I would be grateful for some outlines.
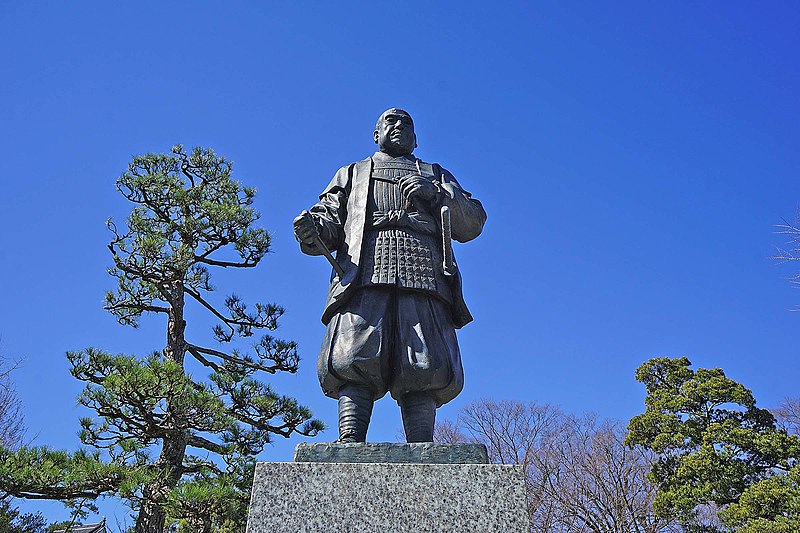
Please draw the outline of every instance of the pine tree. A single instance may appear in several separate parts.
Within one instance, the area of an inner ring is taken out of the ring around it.
[[[143,313],[162,315],[166,320],[166,347],[147,356],[114,355],[92,348],[67,354],[73,376],[87,384],[78,401],[96,412],[98,417],[82,419],[81,441],[95,450],[95,456],[83,454],[93,467],[77,467],[71,455],[50,481],[72,475],[73,485],[55,484],[61,491],[34,484],[26,487],[29,497],[82,498],[112,491],[129,500],[137,515],[135,533],[162,533],[167,518],[178,520],[192,531],[210,531],[223,525],[231,531],[243,530],[254,459],[276,434],[287,438],[294,433],[312,436],[322,429],[321,421],[312,420],[310,411],[291,398],[277,394],[258,377],[279,372],[297,372],[299,361],[296,344],[263,334],[249,352],[223,348],[237,339],[253,337],[257,330],[274,331],[284,310],[278,305],[258,303],[249,308],[237,295],[228,296],[219,307],[208,296],[213,290],[209,268],[254,268],[269,250],[270,238],[265,230],[252,227],[259,216],[252,207],[255,191],[233,180],[231,163],[208,148],[195,148],[190,154],[178,145],[170,153],[137,156],[117,181],[117,190],[135,206],[122,231],[110,219],[112,267],[108,272],[118,280],[117,288],[106,295],[106,308],[124,325],[136,327]],[[187,336],[187,319],[191,306],[211,314],[219,323],[212,330],[218,345],[210,348]],[[48,459],[49,449],[27,450],[42,463]],[[12,475],[0,465],[0,483],[11,484]],[[81,476],[95,468],[94,476]],[[100,461],[99,449],[108,460]],[[194,374],[208,374],[204,380]]]
[[[659,489],[653,505],[659,516],[678,518],[688,531],[724,531],[771,532],[796,531],[800,523],[800,495],[797,491],[800,479],[800,438],[779,428],[773,415],[766,409],[758,408],[753,393],[741,384],[727,377],[720,368],[692,370],[690,361],[684,357],[674,359],[664,357],[648,360],[637,369],[635,378],[647,387],[646,412],[630,419],[626,444],[643,446],[657,453],[659,457],[648,477]],[[697,523],[697,510],[709,505],[718,508],[722,527]]]

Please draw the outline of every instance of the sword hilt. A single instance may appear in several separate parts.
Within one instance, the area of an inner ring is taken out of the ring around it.
[[[301,214],[302,217],[309,220],[313,226],[314,230],[312,238],[316,247],[321,250],[323,254],[332,267],[336,272],[341,280],[344,276],[344,271],[335,259],[328,248],[322,240],[312,216],[309,211],[304,211]]]

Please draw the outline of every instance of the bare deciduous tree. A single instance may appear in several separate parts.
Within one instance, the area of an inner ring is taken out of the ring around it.
[[[775,246],[775,255],[772,256],[772,260],[781,263],[800,260],[800,228],[796,223],[792,224],[784,220],[783,224],[778,224],[776,233],[787,236],[787,241],[784,247]],[[794,286],[800,286],[800,274],[794,274],[788,279]],[[800,211],[796,219],[800,220]]]
[[[458,418],[457,427],[468,435],[466,439],[486,445],[490,462],[501,464],[518,464],[523,466],[526,474],[526,491],[528,499],[528,514],[534,531],[554,531],[553,527],[557,514],[556,504],[549,496],[546,480],[551,473],[552,461],[548,460],[551,452],[551,444],[565,417],[558,407],[547,404],[527,403],[516,401],[496,401],[485,399],[470,404],[463,408]]]
[[[557,531],[612,533],[653,533],[679,531],[676,525],[657,517],[651,506],[657,490],[646,478],[653,461],[652,453],[642,448],[629,448],[624,444],[625,432],[618,422],[598,421],[594,416],[570,417],[565,420],[560,432],[550,444],[551,475],[546,482],[549,487],[549,496],[558,502]]]
[[[575,417],[564,413],[556,406],[534,402],[496,401],[484,399],[468,405],[462,410],[456,422],[444,421],[437,425],[436,438],[438,442],[478,442],[487,446],[490,462],[522,465],[525,471],[531,532],[608,533],[663,533],[680,531],[676,525],[657,518],[652,509],[655,488],[645,479],[653,460],[646,450],[628,448],[623,443],[625,432],[618,423],[597,420],[594,416]]]
[[[17,363],[10,363],[0,355],[0,446],[7,447],[12,447],[18,444],[22,438],[24,431],[24,426],[22,420],[21,405],[10,377],[11,372],[17,367]]]
[[[800,397],[790,397],[783,400],[777,409],[771,410],[775,417],[779,427],[789,434],[800,435]]]

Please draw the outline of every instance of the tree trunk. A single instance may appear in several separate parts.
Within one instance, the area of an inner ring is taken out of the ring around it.
[[[184,335],[186,323],[184,319],[184,309],[185,299],[183,283],[180,280],[172,283],[170,290],[171,297],[169,300],[170,307],[167,331],[167,344],[164,350],[164,356],[183,366],[184,359],[186,348],[185,336]]]
[[[142,501],[135,526],[135,533],[163,533],[166,519],[165,503],[170,492],[178,483],[183,473],[183,465],[188,439],[187,421],[185,415],[171,398],[166,398],[166,410],[173,425],[168,435],[164,437],[162,451],[154,466],[164,470],[164,475],[143,488]],[[179,281],[175,281],[171,288],[170,308],[167,335],[167,345],[164,350],[164,356],[183,366],[186,345],[184,336],[185,322],[183,318],[184,302],[183,284]],[[177,402],[178,406],[183,402]]]
[[[176,486],[182,475],[182,466],[187,444],[187,433],[185,430],[177,434],[165,438],[161,454],[156,462],[156,467],[165,470],[165,475],[160,477],[150,484],[144,487],[143,492],[142,502],[135,526],[135,533],[163,533],[165,525],[166,514],[164,505],[171,490]]]
[[[163,533],[165,524],[166,514],[163,508],[153,500],[153,496],[148,488],[143,493],[143,501],[140,507],[139,512],[135,526],[135,533]]]

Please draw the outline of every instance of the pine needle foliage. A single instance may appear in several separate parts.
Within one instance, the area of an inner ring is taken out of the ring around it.
[[[626,444],[643,446],[657,453],[658,457],[648,477],[659,489],[653,505],[659,516],[679,518],[686,531],[775,531],[798,531],[782,528],[788,523],[800,526],[798,482],[798,459],[800,455],[800,438],[781,429],[770,411],[757,407],[753,393],[741,384],[727,377],[721,368],[692,370],[689,359],[661,357],[648,360],[637,369],[636,377],[647,389],[646,412],[630,419]],[[708,525],[698,522],[698,510],[708,506],[719,509],[720,523]]]
[[[277,393],[260,378],[266,374],[298,371],[299,359],[296,344],[265,334],[256,339],[257,331],[275,331],[284,308],[272,303],[246,304],[238,295],[228,296],[220,306],[212,299],[211,268],[255,268],[269,251],[270,237],[264,229],[253,227],[259,216],[252,205],[256,191],[233,180],[231,163],[206,147],[187,152],[178,144],[170,154],[137,155],[117,181],[118,192],[135,205],[122,230],[111,219],[107,223],[113,237],[108,247],[114,260],[109,272],[117,281],[117,288],[106,295],[106,308],[123,325],[137,327],[144,313],[164,317],[167,342],[163,349],[145,356],[115,355],[93,348],[67,353],[72,375],[87,385],[77,400],[98,415],[81,420],[80,440],[94,451],[66,455],[63,468],[48,468],[54,476],[28,487],[20,483],[13,492],[26,497],[72,498],[114,493],[128,500],[137,514],[136,533],[161,533],[168,521],[177,521],[183,531],[243,531],[255,456],[262,452],[273,436],[316,435],[324,426],[294,399]],[[218,322],[211,332],[216,344],[209,346],[187,336],[188,311],[208,313]],[[41,449],[31,462],[53,460],[55,452]],[[249,349],[234,348],[235,340],[249,343]],[[50,483],[65,490],[54,492],[45,485]],[[87,456],[92,467],[78,465]],[[203,377],[192,375],[192,367]]]

